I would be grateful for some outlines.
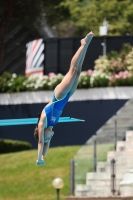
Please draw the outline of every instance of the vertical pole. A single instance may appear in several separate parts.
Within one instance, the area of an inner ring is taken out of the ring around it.
[[[114,119],[115,126],[114,139],[114,148],[116,152],[117,139],[117,118],[115,114],[115,121]]]
[[[133,112],[132,112],[132,118],[133,118]],[[132,126],[132,130],[133,130],[133,126]],[[133,125],[133,124],[132,124]]]
[[[103,39],[104,40],[103,45],[103,55],[106,56],[106,36],[104,36]]]
[[[57,73],[61,73],[61,72],[60,69],[61,71],[60,66],[60,51],[61,53],[60,48],[60,39],[61,38],[57,39]]]
[[[94,161],[94,172],[96,172],[97,168],[97,147],[96,149],[97,146],[96,135],[94,135],[94,152],[93,150],[94,154],[94,157],[93,155]]]
[[[60,189],[56,189],[57,199],[58,200],[59,200],[60,196],[59,198]]]
[[[115,161],[113,158],[111,161],[111,186],[112,184],[111,191],[112,195],[115,195],[116,190],[115,189],[115,176],[116,178],[115,173]]]
[[[44,46],[43,55],[44,53],[44,59],[43,63],[44,65],[44,69],[43,73],[45,76],[47,71],[46,70],[46,40],[43,40]]]
[[[74,195],[75,185],[75,163],[73,159],[70,161],[70,195]]]

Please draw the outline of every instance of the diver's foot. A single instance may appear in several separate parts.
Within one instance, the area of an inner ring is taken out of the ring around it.
[[[90,43],[91,39],[92,41],[93,35],[94,35],[92,31],[86,35],[85,39],[87,43]]]
[[[93,32],[92,31],[86,35],[86,37],[81,40],[81,45],[83,45],[83,47],[86,43],[89,44],[90,43],[93,37]]]

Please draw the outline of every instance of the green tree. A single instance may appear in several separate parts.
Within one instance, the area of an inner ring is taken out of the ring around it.
[[[118,35],[133,34],[133,0],[110,0],[112,1],[106,0],[38,0],[40,1],[34,0],[0,0],[0,63],[1,65],[5,38],[8,28],[10,22],[17,25],[23,25],[28,27],[34,30],[34,23],[41,25],[39,23],[44,16],[48,24],[52,27],[52,26],[56,27],[57,36],[69,36],[84,35],[88,32],[92,30],[95,35],[99,35],[99,26],[101,26],[105,17],[110,25],[108,35]]]
[[[76,27],[75,32],[76,35],[83,35],[87,32],[91,30],[96,34],[94,35],[99,35],[99,26],[102,26],[103,20],[105,17],[109,23],[110,24],[109,35],[124,35],[128,33],[131,34],[133,33],[133,0],[110,0],[112,1],[104,0],[81,0],[83,1],[76,0],[70,1],[72,0],[63,0],[65,1],[61,2],[60,6],[68,8],[70,13],[70,19],[75,27]]]

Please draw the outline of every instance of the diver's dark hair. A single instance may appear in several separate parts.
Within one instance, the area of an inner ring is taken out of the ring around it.
[[[41,113],[39,113],[38,116],[38,121],[35,129],[34,130],[34,138],[38,141],[39,140],[38,133],[38,125],[41,115]]]

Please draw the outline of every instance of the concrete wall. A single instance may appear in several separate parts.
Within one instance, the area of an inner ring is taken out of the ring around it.
[[[85,119],[85,123],[62,123],[55,125],[54,130],[55,134],[51,141],[51,146],[55,146],[76,145],[82,145],[101,127],[111,116],[115,114],[116,111],[120,109],[127,100],[125,99],[122,100],[118,99],[113,100],[93,100],[77,101],[69,102],[64,109],[62,116],[69,116],[78,118]],[[41,111],[46,104],[47,103],[34,103],[33,104],[29,104],[7,105],[0,105],[0,119],[7,119],[24,118],[28,118],[37,117],[37,113]],[[0,127],[0,138],[14,139],[26,141],[30,142],[32,144],[32,148],[37,148],[37,143],[33,136],[33,132],[35,125],[23,125],[19,126]]]

